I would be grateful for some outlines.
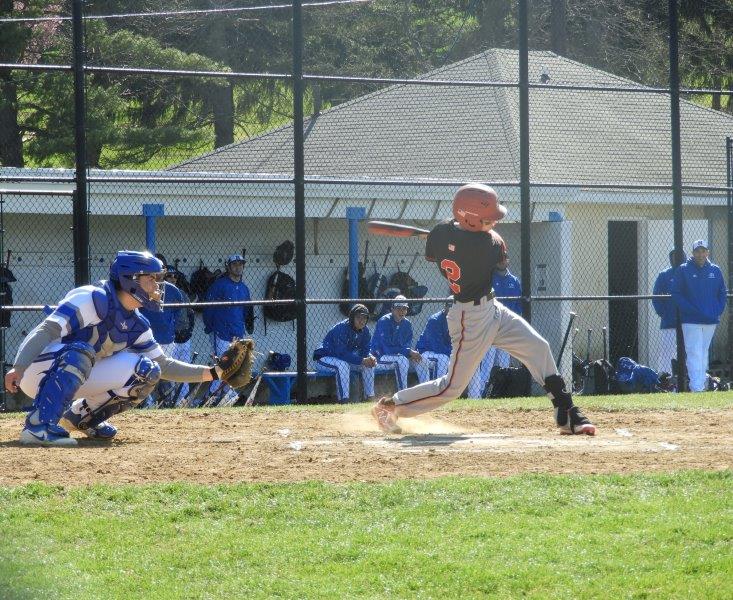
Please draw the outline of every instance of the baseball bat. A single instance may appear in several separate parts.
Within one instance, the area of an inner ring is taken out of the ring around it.
[[[574,321],[577,315],[572,310],[569,314],[569,321],[566,330],[556,362],[556,365],[559,370],[560,365],[566,346]]]
[[[607,327],[604,326],[602,329],[603,343],[603,359],[606,360],[608,359],[607,346]]]
[[[172,397],[173,398],[174,406],[180,392],[185,382],[180,382],[176,387]],[[190,364],[195,364],[199,353],[197,352],[193,352]],[[161,400],[156,408],[160,408],[162,403],[162,398]],[[182,399],[182,403],[183,401],[185,399]]]
[[[369,234],[382,236],[406,238],[407,237],[417,237],[422,239],[426,238],[429,232],[428,230],[407,225],[382,221],[369,221],[367,224],[367,230]]]
[[[406,272],[407,273],[409,274],[415,263],[420,253],[418,252],[417,251],[414,255],[412,260]]]
[[[190,389],[188,393],[181,403],[181,408],[189,408],[193,399],[195,398],[201,388],[204,384],[211,385],[212,381],[202,381],[197,384],[194,388]],[[211,361],[207,364],[211,367]]]
[[[260,374],[257,379],[252,390],[251,391],[246,400],[244,406],[252,406],[254,402],[258,388],[262,379],[263,374]]]
[[[383,262],[382,268],[385,268],[386,266],[387,261],[391,251],[391,245],[388,245]]]
[[[587,338],[586,359],[586,363],[590,363],[590,349],[591,343],[592,329],[588,327],[587,334]]]

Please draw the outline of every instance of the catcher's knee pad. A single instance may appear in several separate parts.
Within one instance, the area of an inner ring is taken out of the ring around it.
[[[552,395],[551,401],[556,408],[561,408],[566,409],[572,407],[573,403],[571,394],[566,389],[566,385],[563,378],[559,375],[551,375],[545,379],[544,388],[548,393]]]
[[[40,383],[34,402],[34,409],[29,416],[31,424],[46,423],[56,423],[65,409],[70,403],[79,389],[88,378],[95,363],[96,355],[92,346],[84,342],[73,342],[66,345],[61,349]]]
[[[160,366],[154,361],[145,356],[141,356],[134,368],[134,372],[126,384],[128,397],[137,401],[136,404],[142,402],[153,390],[159,381],[161,374]]]

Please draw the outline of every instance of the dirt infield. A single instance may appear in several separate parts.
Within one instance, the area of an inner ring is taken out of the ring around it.
[[[114,419],[120,433],[113,443],[101,443],[82,438],[77,448],[28,448],[16,443],[23,417],[0,419],[0,485],[16,485],[36,481],[72,486],[93,483],[145,483],[183,481],[203,483],[325,481],[374,481],[454,475],[491,476],[525,473],[600,473],[658,472],[693,469],[733,469],[733,409],[694,411],[592,412],[600,433],[594,438],[558,436],[552,427],[550,411],[455,410],[400,422],[407,432],[399,436],[383,436],[372,423],[364,406],[347,413],[337,408],[330,412],[264,410],[132,411]]]

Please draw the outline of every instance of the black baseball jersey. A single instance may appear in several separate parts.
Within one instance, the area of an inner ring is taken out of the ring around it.
[[[437,224],[428,235],[425,254],[427,260],[436,263],[447,280],[456,301],[463,302],[479,299],[490,292],[493,271],[498,263],[506,257],[506,246],[501,236],[492,230],[488,232],[473,232],[461,229],[451,220]]]

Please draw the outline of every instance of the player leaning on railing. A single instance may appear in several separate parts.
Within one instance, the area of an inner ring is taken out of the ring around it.
[[[164,266],[161,261],[148,252],[120,251],[110,266],[109,280],[72,289],[52,313],[22,341],[12,369],[5,376],[6,390],[15,393],[20,389],[35,400],[20,436],[20,443],[35,445],[71,446],[77,443],[65,428],[81,430],[89,437],[110,440],[118,431],[106,419],[141,403],[161,379],[184,382],[197,382],[223,379],[234,387],[245,385],[249,380],[253,347],[251,340],[236,340],[221,356],[214,367],[190,364],[168,358],[153,337],[148,321],[136,310],[144,306],[150,310],[162,310]]]

